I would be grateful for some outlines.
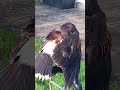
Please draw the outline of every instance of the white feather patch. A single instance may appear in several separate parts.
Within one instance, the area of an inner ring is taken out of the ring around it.
[[[56,45],[55,40],[47,42],[43,48],[43,52],[50,55],[51,57],[53,55],[53,51],[55,48],[57,44]]]
[[[45,80],[49,80],[51,78],[50,75],[41,75],[40,73],[36,73],[38,74],[35,74],[35,77],[39,79],[39,80],[42,79],[42,81]]]

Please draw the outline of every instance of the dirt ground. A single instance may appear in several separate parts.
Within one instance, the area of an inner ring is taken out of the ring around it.
[[[25,27],[30,23],[30,19],[34,16],[34,0],[33,1],[31,0],[18,0],[20,1],[16,0],[4,0],[0,1],[0,26],[10,27],[13,31],[13,29],[18,32]]]
[[[38,37],[42,39],[44,39],[47,34],[57,26],[67,22],[70,22],[74,24],[78,30],[79,31],[82,44],[82,55],[84,59],[85,41],[85,19],[84,21],[85,17],[84,10],[80,10],[76,8],[72,9],[67,9],[63,10],[56,8],[44,5],[36,5],[35,8],[35,25],[36,37]]]

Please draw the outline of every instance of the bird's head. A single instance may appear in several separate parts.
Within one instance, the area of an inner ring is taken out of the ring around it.
[[[46,41],[44,42],[46,42],[43,48],[42,49],[43,52],[50,55],[51,56],[52,56],[54,52],[53,51],[56,47],[56,46],[62,42],[63,38],[61,32],[59,31],[52,30],[47,36],[45,39]]]
[[[52,30],[54,31],[51,31],[45,39],[48,41],[54,41],[56,45],[57,44],[60,43],[62,41],[63,37],[60,31]]]
[[[74,24],[73,24],[69,22],[68,22],[66,23],[65,23],[61,25],[60,26],[55,28],[54,30],[57,31],[61,32],[62,37],[65,38],[69,36],[77,33],[78,35],[79,33],[77,30],[77,29]]]

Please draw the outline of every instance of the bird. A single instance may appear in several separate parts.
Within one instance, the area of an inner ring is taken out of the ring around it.
[[[86,16],[85,23],[86,21],[85,25],[86,29],[85,30],[86,35],[85,42],[85,53],[86,59],[85,57],[86,63],[86,79],[85,77],[86,83],[86,90],[109,90],[109,84],[111,76],[111,66],[112,68],[111,61],[111,43],[112,39],[110,34],[108,30],[107,29],[106,20],[106,16],[105,14],[100,7],[97,1],[98,0],[90,0],[86,2],[86,11],[85,18]]]
[[[46,36],[44,44],[41,47],[39,53],[36,58],[35,61],[35,77],[44,80],[51,80],[52,73],[54,72],[51,72],[56,70],[54,69],[58,69],[61,73],[62,71],[65,79],[65,84],[62,90],[66,90],[70,89],[71,85],[73,85],[75,89],[76,90],[82,90],[82,86],[80,81],[78,79],[78,74],[80,73],[80,69],[81,51],[81,43],[78,30],[77,29],[74,24],[71,23],[71,22],[67,22],[63,24],[57,27],[56,27]],[[53,66],[53,62],[56,66],[54,68]]]
[[[34,78],[35,73],[34,62],[34,52],[33,54],[34,48],[33,49],[34,43],[34,32],[35,28],[34,30],[35,25],[34,22],[34,17],[32,20],[21,32],[19,41],[13,49],[12,51],[10,64],[9,64],[4,68],[0,71],[0,90],[33,90],[34,88],[34,81],[35,83]]]

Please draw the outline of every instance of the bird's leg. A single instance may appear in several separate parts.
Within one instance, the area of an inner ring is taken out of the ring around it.
[[[64,86],[63,89],[60,90],[66,90],[66,88]]]
[[[49,86],[50,90],[52,90],[52,88],[51,77],[49,80]]]
[[[67,87],[65,87],[61,90],[68,90]]]
[[[82,86],[80,82],[77,77],[76,77],[73,82],[73,84],[75,88],[75,90],[82,90]]]
[[[76,71],[73,81],[73,85],[75,89],[76,90],[82,90],[82,86],[81,83],[78,78],[80,76],[78,76],[80,72],[80,63],[76,69]]]
[[[67,88],[66,86],[66,90],[69,90],[68,86]]]
[[[69,90],[69,87],[65,84],[64,88],[61,90]]]

